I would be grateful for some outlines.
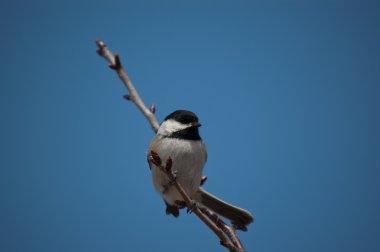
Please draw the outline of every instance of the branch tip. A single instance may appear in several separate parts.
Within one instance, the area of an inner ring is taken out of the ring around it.
[[[99,48],[103,48],[107,46],[105,44],[102,40],[98,39],[95,41],[96,43]]]
[[[99,54],[97,55],[103,56],[104,52],[104,48],[106,47],[105,43],[102,40],[98,39],[94,42],[96,43],[98,47],[96,51]]]

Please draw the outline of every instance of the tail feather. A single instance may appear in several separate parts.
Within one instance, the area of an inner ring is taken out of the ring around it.
[[[232,224],[239,226],[245,226],[253,222],[254,218],[251,213],[246,210],[239,208],[228,203],[223,201],[215,196],[200,188],[199,193],[199,201],[208,208],[220,215],[230,220],[231,220]]]

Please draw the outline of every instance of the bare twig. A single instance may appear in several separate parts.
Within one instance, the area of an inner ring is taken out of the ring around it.
[[[153,150],[150,155],[150,158],[152,162],[163,170],[168,177],[185,201],[187,207],[197,215],[216,235],[220,239],[220,243],[227,248],[231,252],[243,252],[245,251],[240,241],[236,235],[233,228],[230,227],[217,217],[218,216],[209,210],[203,207],[199,208],[193,200],[189,197],[180,184],[176,181],[175,176],[171,169],[172,165],[172,161],[170,157],[167,159],[165,166],[163,166],[160,157]],[[111,69],[115,70],[129,92],[124,98],[133,102],[143,114],[150,124],[154,132],[158,132],[159,124],[154,114],[156,109],[154,104],[148,109],[142,100],[139,95],[122,66],[118,54],[113,55],[111,51],[108,49],[103,41],[97,39],[96,43],[98,47],[97,53],[108,61]],[[202,184],[206,181],[207,177],[202,177]]]
[[[115,70],[129,92],[129,94],[123,97],[133,102],[143,114],[151,125],[152,128],[156,133],[159,127],[159,123],[154,115],[155,110],[154,105],[149,110],[145,105],[129,78],[127,72],[123,68],[120,61],[118,54],[113,55],[111,51],[107,48],[104,42],[100,40],[97,40],[96,43],[98,47],[97,52],[100,56],[104,57],[109,63],[109,67],[114,70]]]

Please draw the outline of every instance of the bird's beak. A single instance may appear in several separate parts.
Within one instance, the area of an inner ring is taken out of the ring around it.
[[[199,122],[195,122],[191,124],[193,125],[191,126],[198,128],[202,126]]]

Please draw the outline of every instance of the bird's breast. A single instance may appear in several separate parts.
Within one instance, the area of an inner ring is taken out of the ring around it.
[[[152,141],[150,149],[156,152],[160,157],[164,164],[169,157],[172,159],[172,169],[176,174],[177,180],[188,194],[191,195],[197,191],[199,187],[203,168],[206,161],[205,155],[206,151],[204,144],[200,141],[192,141],[173,138],[160,138]],[[153,181],[155,188],[164,198],[168,202],[174,202],[176,199],[181,200],[180,196],[167,190],[167,185],[169,181],[166,175],[156,167],[153,164],[152,171]]]

